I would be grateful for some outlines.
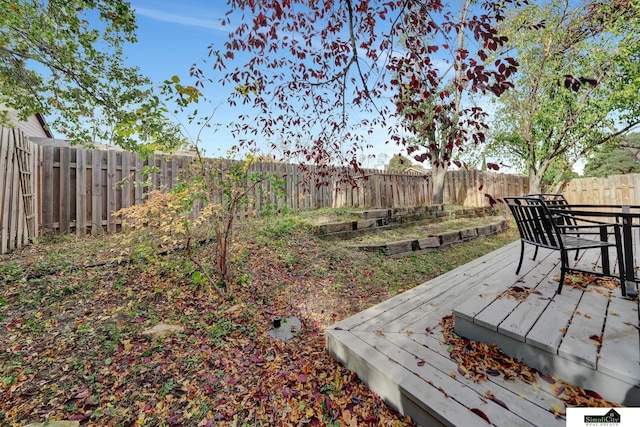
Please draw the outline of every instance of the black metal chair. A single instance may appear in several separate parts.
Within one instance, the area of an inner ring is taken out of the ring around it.
[[[557,193],[541,193],[537,194],[528,194],[524,197],[532,197],[541,199],[552,212],[556,211],[560,211],[565,215],[553,215],[555,222],[560,225],[578,225],[578,221],[571,215],[571,207],[564,195]],[[538,247],[536,246],[533,258],[535,261],[538,251]],[[579,251],[576,249],[574,260],[577,260],[579,256]],[[567,231],[564,227],[561,231],[565,232]]]
[[[552,212],[540,197],[524,197],[505,197],[504,200],[510,208],[516,222],[521,239],[521,250],[519,263],[516,272],[518,274],[522,265],[525,243],[536,246],[536,254],[539,247],[560,251],[561,265],[561,275],[557,291],[560,295],[564,282],[566,271],[580,271],[598,275],[615,277],[610,274],[609,255],[608,250],[611,246],[616,248],[618,261],[619,277],[623,296],[627,296],[624,284],[624,259],[619,224],[600,222],[565,214],[561,210]],[[569,266],[568,251],[574,251],[601,248],[602,273],[573,268]],[[609,242],[608,237],[611,233],[615,237],[614,242]],[[584,233],[588,233],[592,238],[583,237]],[[565,221],[575,221],[569,224]]]

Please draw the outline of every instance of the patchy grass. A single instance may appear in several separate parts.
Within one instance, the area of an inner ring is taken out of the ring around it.
[[[193,265],[178,252],[134,262],[116,263],[124,254],[119,237],[79,238],[71,236],[49,239],[0,258],[0,425],[16,426],[56,419],[78,420],[83,425],[189,426],[232,425],[270,426],[279,424],[346,425],[352,420],[359,425],[413,425],[410,421],[388,407],[353,375],[324,352],[324,327],[517,239],[513,227],[505,234],[443,250],[396,259],[353,251],[344,243],[322,241],[312,236],[303,217],[287,215],[240,226],[234,265],[238,273],[233,296],[223,301],[214,290],[195,279]],[[267,333],[275,316],[295,315],[303,321],[303,330],[293,339],[284,343],[270,338]],[[142,330],[161,322],[183,325],[184,331],[154,342],[141,337]],[[201,248],[200,260],[206,262],[212,251]]]
[[[352,208],[321,208],[307,211],[302,211],[293,215],[301,221],[314,225],[319,225],[328,223],[353,221],[355,220],[362,219],[361,215],[362,209]]]

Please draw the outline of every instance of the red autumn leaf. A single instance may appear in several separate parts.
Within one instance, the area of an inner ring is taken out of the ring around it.
[[[539,377],[548,383],[553,384],[556,382],[554,378],[548,375],[538,372]]]
[[[372,415],[369,416],[365,418],[365,423],[370,424],[377,424],[378,422],[378,418]]]
[[[598,393],[592,390],[585,390],[585,394],[590,397],[598,399],[603,399],[601,395]]]
[[[596,341],[600,342],[600,337],[598,335],[594,334],[593,334],[589,336],[590,339]]]
[[[68,417],[67,419],[71,421],[81,421],[86,419],[90,417],[91,414],[90,413],[87,413],[83,414],[74,414]]]
[[[77,391],[72,397],[74,399],[84,399],[90,396],[90,391],[88,388],[84,387],[83,388]]]
[[[506,409],[509,410],[508,406],[501,400],[493,396],[491,399],[492,401]]]
[[[421,359],[420,358],[417,362],[417,365],[420,366],[424,366],[425,364],[425,360]]]
[[[305,374],[299,373],[297,377],[298,382],[302,383],[306,383],[307,382],[307,378]]]
[[[491,422],[488,417],[484,412],[477,408],[471,408],[470,410],[477,415],[484,419],[487,423],[491,424]]]

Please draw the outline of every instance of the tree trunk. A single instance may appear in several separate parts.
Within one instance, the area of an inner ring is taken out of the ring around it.
[[[543,175],[538,173],[534,170],[530,169],[529,172],[529,194],[538,194],[543,192],[542,183]]]
[[[445,178],[447,170],[447,167],[441,167],[434,167],[431,172],[431,178],[433,181],[433,193],[431,201],[432,205],[443,204],[444,200],[444,190]]]

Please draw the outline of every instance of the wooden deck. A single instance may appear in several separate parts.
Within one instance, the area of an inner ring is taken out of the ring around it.
[[[565,419],[554,416],[550,410],[555,404],[564,408],[564,402],[555,395],[551,385],[543,380],[533,384],[490,376],[488,381],[475,382],[457,373],[458,365],[450,356],[439,323],[443,316],[455,313],[456,333],[471,339],[498,344],[506,353],[524,361],[530,366],[573,384],[597,391],[606,399],[628,406],[640,406],[640,333],[638,327],[638,302],[622,298],[620,289],[610,291],[594,286],[585,292],[566,285],[561,295],[554,294],[558,284],[552,277],[559,274],[558,252],[540,250],[536,261],[532,261],[533,248],[527,251],[520,276],[515,275],[521,243],[516,242],[331,326],[326,330],[327,350],[338,360],[354,372],[389,404],[422,426],[442,425],[453,426],[480,425],[486,423],[473,410],[481,410],[495,426],[565,426]],[[528,287],[535,290],[522,300],[504,295],[511,286]],[[591,257],[598,252],[591,250],[583,253],[578,263],[584,267],[598,262]],[[487,398],[487,392],[493,393],[509,410]],[[592,335],[600,337],[602,343],[600,350]]]

